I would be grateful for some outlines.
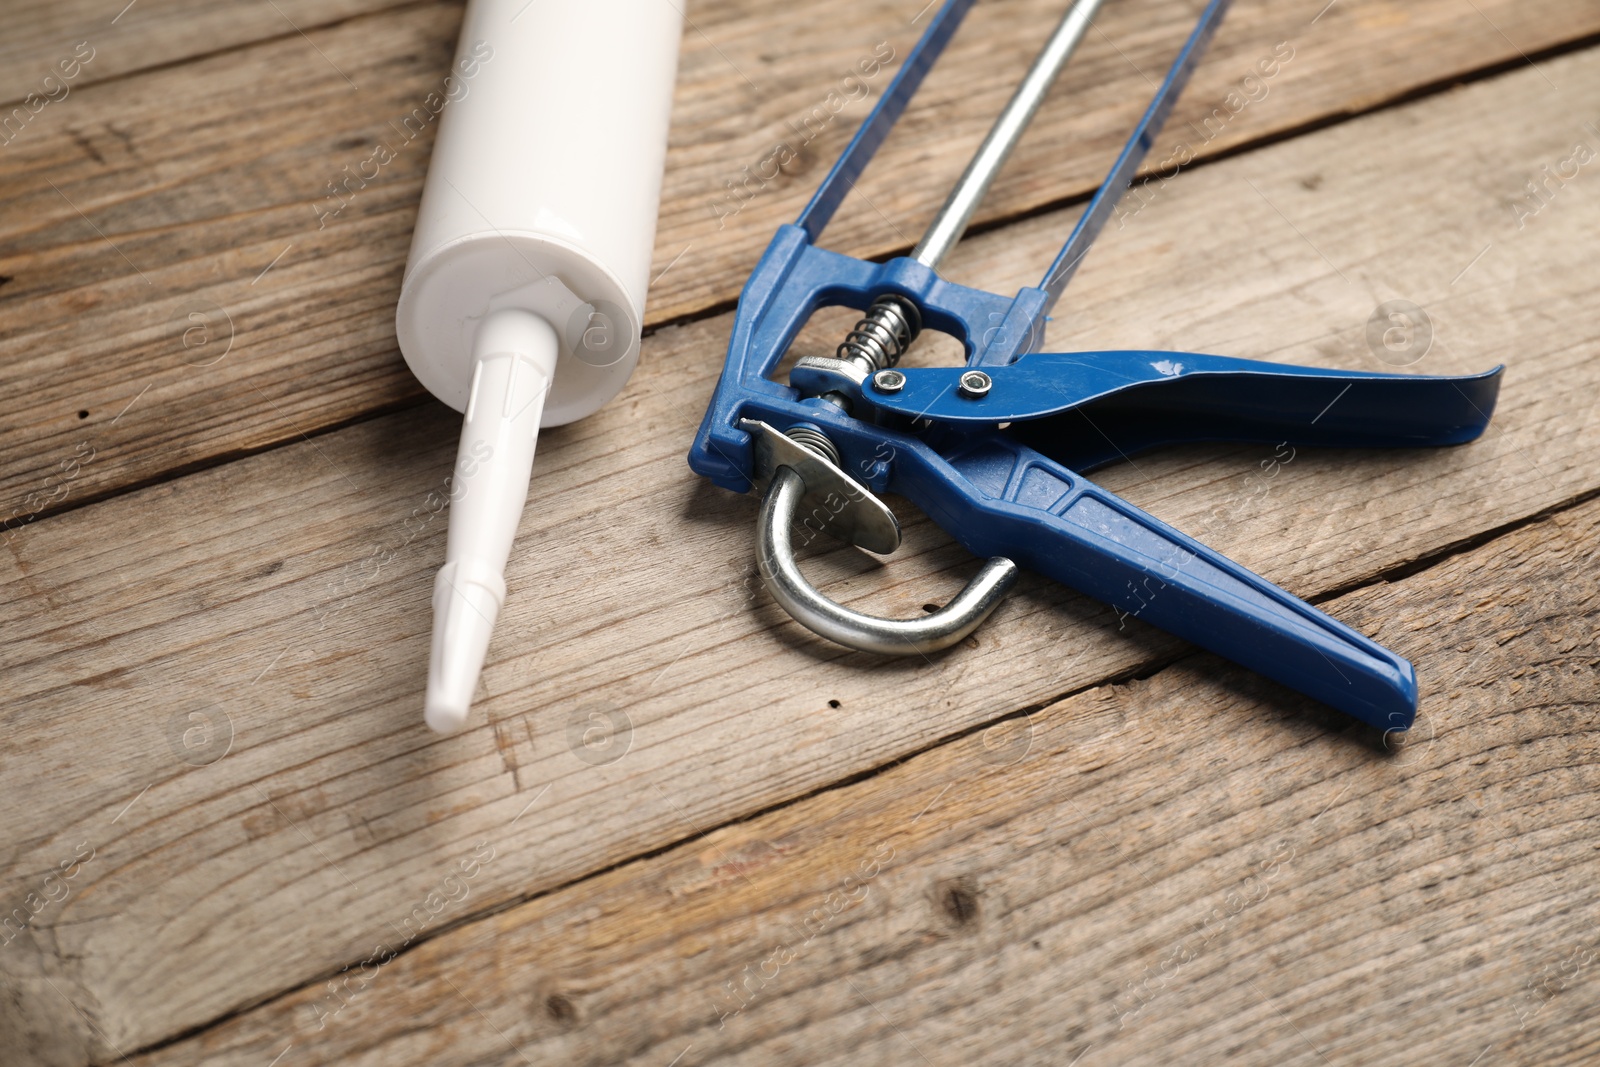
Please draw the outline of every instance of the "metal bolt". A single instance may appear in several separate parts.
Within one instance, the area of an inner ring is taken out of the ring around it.
[[[961,395],[970,399],[980,399],[988,394],[992,386],[992,380],[989,375],[981,371],[967,371],[961,375],[959,389]]]
[[[884,369],[876,372],[873,376],[872,381],[875,389],[880,392],[888,394],[894,394],[902,390],[906,382],[906,377],[901,371],[890,369]]]

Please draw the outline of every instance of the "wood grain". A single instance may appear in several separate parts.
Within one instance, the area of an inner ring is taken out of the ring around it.
[[[8,112],[29,94],[61,96],[59,60],[73,56],[78,43],[88,42],[94,57],[66,82],[67,91],[60,103],[84,86],[280,37],[295,37],[346,19],[403,6],[409,0],[273,0],[269,3],[242,3],[232,0],[56,0],[8,12],[7,32],[0,44],[0,98]],[[46,84],[43,79],[54,74],[58,81]]]
[[[443,875],[491,834],[498,857],[473,879],[467,903],[428,918],[427,932],[868,771],[1033,704],[1171,661],[1181,645],[1042,581],[1030,581],[968,645],[927,664],[851,655],[808,637],[754,589],[749,550],[754,504],[696,482],[681,454],[709,389],[726,316],[658,331],[628,391],[594,418],[545,436],[473,731],[447,740],[426,733],[419,716],[432,572],[444,550],[436,496],[453,458],[453,417],[436,406],[378,419],[35,524],[9,541],[0,611],[10,745],[0,756],[0,899],[21,902],[84,843],[95,850],[68,892],[0,952],[0,1037],[40,1059],[71,1063],[114,1058],[360,960],[438,891]],[[1100,480],[1304,596],[1346,588],[1596,490],[1595,286],[1587,239],[1600,208],[1572,188],[1518,231],[1506,205],[1526,176],[1569,150],[1570,103],[1547,88],[1545,75],[1579,99],[1600,90],[1600,55],[1587,52],[1276,145],[1181,177],[1096,252],[1053,336],[1070,346],[1164,345],[1374,368],[1363,337],[1373,303],[1397,288],[1428,304],[1439,342],[1416,369],[1465,372],[1502,357],[1512,365],[1492,434],[1467,448],[1415,454],[1303,453],[1264,483],[1260,449],[1193,449],[1140,459]],[[906,615],[952,591],[973,563],[925,523],[911,523],[907,545],[885,569],[838,550],[807,563],[834,596],[878,613]],[[952,265],[953,275],[1002,289],[1031,274],[1071,219],[1065,211],[973,239]],[[1401,187],[1394,172],[1428,176]]]
[[[0,435],[0,522],[17,523],[422,400],[394,345],[392,316],[432,134],[431,124],[330,220],[329,184],[343,181],[438,85],[459,25],[459,4],[423,2],[80,89],[44,110],[0,156]],[[915,39],[918,3],[833,1],[779,9],[747,2],[692,6],[682,59],[648,317],[655,324],[728,304],[777,224],[791,220],[891,73],[887,68],[842,90],[862,97],[822,122],[795,161],[729,213],[728,184],[771,153],[882,42],[902,57]],[[1240,0],[1156,149],[1160,162],[1183,140],[1205,158],[1600,31],[1600,11],[1563,2],[1341,2],[1309,26],[1320,5]],[[1054,0],[983,3],[826,236],[828,246],[867,256],[908,248],[999,106],[1038,38],[1060,5]],[[1111,4],[983,207],[981,223],[1080,196],[1097,182],[1194,14],[1187,0]],[[87,433],[97,442],[96,460],[63,484],[58,472]],[[1228,104],[1231,88],[1264,61],[1277,72]],[[1035,281],[1045,260],[1039,256],[1020,277]]]
[[[1419,663],[1425,711],[1409,733],[1386,735],[1323,710],[1210,655],[1194,655],[1146,680],[1101,687],[944,744],[875,775],[715,832],[444,934],[394,958],[398,942],[351,967],[136,1063],[256,1066],[289,1048],[295,1064],[865,1064],[1474,1063],[1581,1064],[1598,1054],[1592,1019],[1600,1006],[1600,851],[1592,829],[1600,808],[1600,503],[1590,502],[1398,582],[1359,589],[1330,607]],[[692,804],[683,783],[661,782],[663,796]],[[501,832],[486,831],[492,863],[502,862]]]

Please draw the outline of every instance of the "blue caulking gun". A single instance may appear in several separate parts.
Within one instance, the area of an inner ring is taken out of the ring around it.
[[[766,588],[800,623],[843,646],[880,654],[928,653],[961,641],[989,615],[1025,566],[1383,729],[1408,729],[1416,712],[1417,684],[1411,663],[1086,479],[1084,472],[1161,444],[1224,440],[1340,447],[1410,447],[1464,443],[1483,433],[1496,401],[1502,367],[1474,376],[1444,377],[1340,371],[1200,354],[1151,351],[1038,352],[1047,316],[1133,177],[1229,5],[1211,0],[1119,156],[1039,286],[1009,298],[945,281],[936,270],[1089,25],[1100,0],[1077,0],[1065,15],[912,254],[876,264],[825,250],[814,244],[971,6],[972,0],[947,0],[794,226],[782,225],[741,292],[723,373],[688,456],[691,469],[732,491],[764,490],[758,533],[759,568]],[[795,565],[789,527],[799,513],[817,517],[834,534],[866,550],[887,554],[899,546],[900,529],[881,492],[904,495],[973,554],[990,557],[977,576],[944,608],[915,620],[885,620],[838,605],[811,586]],[[785,385],[769,378],[806,320],[820,307],[838,305],[865,312],[834,357],[802,357]],[[965,367],[895,369],[900,357],[925,326],[956,336],[968,353]]]

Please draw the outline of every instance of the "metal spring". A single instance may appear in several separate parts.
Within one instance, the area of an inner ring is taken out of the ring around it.
[[[912,302],[900,296],[889,294],[877,299],[849,333],[836,352],[837,358],[857,362],[868,376],[895,365],[921,331],[920,313]]]
[[[785,435],[803,447],[827,459],[836,466],[840,464],[840,454],[834,444],[820,429],[804,424],[799,424],[787,430]]]

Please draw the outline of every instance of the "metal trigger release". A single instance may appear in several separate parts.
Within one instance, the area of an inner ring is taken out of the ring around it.
[[[791,529],[803,507],[809,505],[811,514],[802,520],[862,548],[881,553],[893,552],[900,542],[899,524],[884,503],[837,467],[837,451],[825,435],[810,427],[801,427],[786,434],[761,421],[746,419],[739,424],[755,438],[756,473],[766,488],[758,523],[758,568],[765,588],[791,616],[817,634],[856,650],[887,655],[925,654],[945,649],[967,637],[991,614],[1018,578],[1019,569],[1012,561],[998,557],[990,559],[975,578],[944,608],[917,619],[896,620],[857,612],[828,598],[805,579],[794,558]]]

